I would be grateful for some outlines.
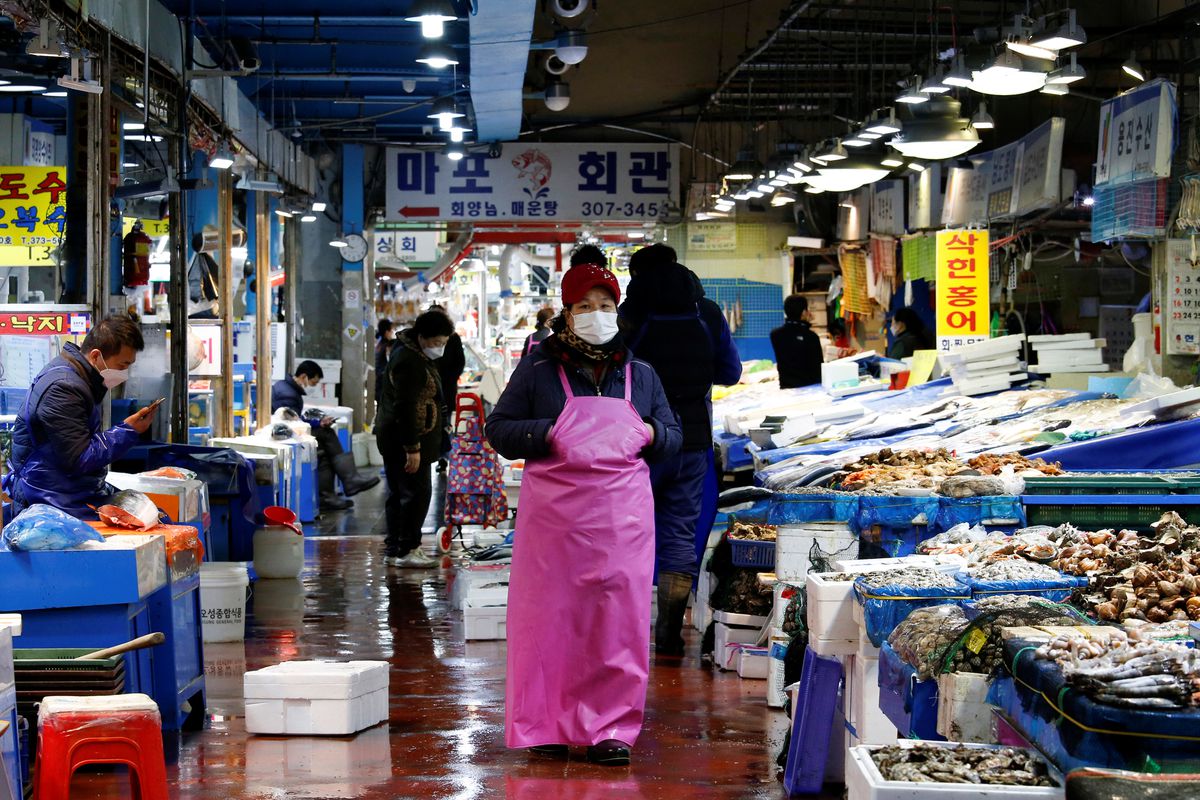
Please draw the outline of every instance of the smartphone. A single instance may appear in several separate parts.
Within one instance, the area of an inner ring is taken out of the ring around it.
[[[151,413],[166,401],[166,397],[161,397],[145,408],[140,412],[143,416],[144,415]]]

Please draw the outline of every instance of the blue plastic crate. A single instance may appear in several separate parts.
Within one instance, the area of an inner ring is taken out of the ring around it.
[[[205,707],[205,691],[199,592],[200,585],[198,572],[180,579],[171,581],[149,597],[149,610],[152,627],[166,635],[166,642],[155,650],[153,663],[154,685],[153,697],[160,708],[164,730],[180,730],[186,727],[199,727],[203,722]]]
[[[746,568],[756,568],[764,572],[768,572],[774,569],[776,545],[775,541],[757,541],[728,538],[732,549],[732,562],[735,567]]]

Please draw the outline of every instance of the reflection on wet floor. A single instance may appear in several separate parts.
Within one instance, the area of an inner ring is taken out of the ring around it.
[[[258,581],[252,591],[246,642],[205,645],[210,724],[206,731],[185,735],[170,770],[171,796],[183,800],[250,798],[427,798],[538,800],[598,800],[612,798],[784,798],[775,763],[787,721],[781,712],[767,710],[762,681],[742,681],[734,674],[715,674],[693,657],[680,666],[654,666],[651,675],[646,724],[631,768],[609,769],[589,765],[578,752],[565,762],[507,750],[503,743],[504,642],[463,642],[461,617],[449,604],[450,570],[404,571],[384,566],[381,536],[376,533],[384,495],[382,487],[356,499],[356,509],[319,522],[306,542],[306,569],[300,581]],[[244,732],[243,672],[294,659],[385,660],[392,664],[390,722],[352,737],[251,737]],[[79,781],[76,797],[113,798],[126,796],[127,781],[112,775],[87,775]]]

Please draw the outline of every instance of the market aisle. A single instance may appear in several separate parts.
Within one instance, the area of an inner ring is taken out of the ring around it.
[[[177,767],[171,769],[173,796],[185,800],[248,798],[567,798],[784,798],[773,761],[782,740],[783,714],[765,709],[761,682],[742,682],[735,674],[717,675],[691,661],[685,668],[656,667],[652,673],[647,725],[630,769],[603,769],[580,761],[551,761],[506,750],[503,745],[504,643],[463,643],[461,618],[447,603],[451,571],[417,572],[384,568],[380,543],[364,523],[379,510],[381,491],[359,500],[355,521],[321,526],[341,533],[306,541],[308,566],[302,583],[271,581],[256,584],[245,644],[208,646],[209,711],[214,715],[209,729],[186,738]],[[244,734],[241,673],[282,661],[307,658],[380,659],[393,663],[391,723],[351,739],[251,738]],[[111,778],[88,777],[78,797],[122,797]]]

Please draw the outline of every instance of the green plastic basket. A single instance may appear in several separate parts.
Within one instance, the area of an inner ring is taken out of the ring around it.
[[[1200,525],[1200,495],[1160,495],[1099,495],[1027,496],[1023,498],[1028,525],[1043,525],[1054,526],[1069,524],[1084,530],[1119,529],[1146,531],[1165,514],[1173,511],[1189,523]]]
[[[1025,479],[1025,494],[1032,495],[1200,495],[1200,474],[1186,473],[1177,476],[1167,475],[1156,476],[1111,474],[1084,476],[1074,475],[1059,477],[1033,477]]]

